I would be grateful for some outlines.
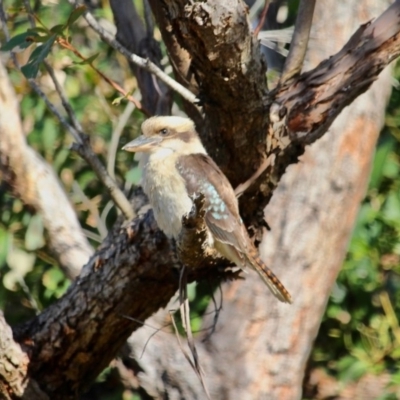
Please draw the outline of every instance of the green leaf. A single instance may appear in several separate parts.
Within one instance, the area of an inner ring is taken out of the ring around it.
[[[44,228],[42,218],[39,214],[33,216],[29,222],[25,236],[25,245],[26,249],[32,251],[40,248],[45,245],[44,232]]]
[[[55,149],[55,144],[57,140],[59,130],[54,120],[52,119],[45,119],[44,124],[42,130],[42,143],[45,150],[51,157],[52,159]]]
[[[64,274],[62,272],[59,268],[51,268],[43,274],[42,281],[43,285],[47,288],[51,290],[53,292],[55,292],[58,287],[59,283],[61,283],[65,278]]]
[[[22,67],[21,70],[24,75],[27,79],[35,78],[39,70],[40,65],[49,53],[54,42],[56,38],[56,34],[52,34],[54,35],[50,36],[48,41],[42,45],[37,47],[32,53],[29,59],[27,64]]]
[[[28,272],[32,271],[36,258],[34,254],[28,253],[20,249],[14,248],[7,256],[7,263],[10,267],[10,271],[5,274],[3,280],[3,284],[7,289],[12,291],[16,290],[16,284],[20,282],[25,276]]]
[[[69,155],[70,155],[70,151],[64,148],[61,148],[56,154],[53,159],[53,166],[55,170],[59,172],[66,161]]]
[[[49,32],[49,30],[43,27],[35,27],[33,28],[29,28],[28,31],[29,32],[41,33],[48,34]]]
[[[65,276],[60,269],[56,267],[52,267],[52,268],[48,270],[43,274],[42,281],[43,285],[46,289],[45,288],[44,297],[49,300],[51,297],[60,298],[66,291],[69,286],[69,283]]]
[[[51,28],[50,27],[50,32],[56,34],[62,35],[64,30],[67,27],[63,24],[60,24],[56,25]]]
[[[2,228],[0,228],[0,268],[1,268],[5,261],[7,257],[7,255],[9,248],[11,236],[7,231]]]
[[[118,106],[121,102],[123,100],[127,97],[124,96],[121,96],[116,98],[112,101],[112,105],[114,106]]]
[[[385,165],[387,158],[394,148],[396,143],[395,139],[393,137],[389,136],[385,141],[378,146],[374,159],[373,168],[371,172],[371,175],[369,187],[372,188],[378,188],[383,178],[384,174]]]
[[[25,32],[15,36],[2,46],[0,50],[3,51],[10,51],[14,49],[15,47],[19,47],[20,49],[24,49],[28,47],[33,43],[35,42],[37,37],[39,36],[37,32],[30,31],[26,31],[28,32]]]
[[[399,170],[400,168],[399,164],[394,153],[390,153],[388,157],[384,166],[383,173],[386,178],[392,179],[396,179],[399,174]]]
[[[338,368],[343,368],[339,373],[339,379],[345,382],[356,381],[367,372],[367,365],[363,361],[355,359],[352,357],[345,357],[338,362]],[[342,360],[346,360],[341,364]]]
[[[98,57],[99,53],[97,53],[93,55],[88,58],[87,59],[80,62],[74,62],[74,64],[79,65],[85,65],[90,64]]]
[[[82,5],[74,9],[70,15],[66,24],[68,27],[72,25],[86,10],[86,6]]]
[[[383,216],[386,222],[394,225],[395,226],[399,226],[400,224],[400,201],[399,194],[395,192],[390,192],[384,206],[383,211]]]

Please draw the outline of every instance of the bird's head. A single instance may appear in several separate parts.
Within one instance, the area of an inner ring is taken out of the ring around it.
[[[193,121],[187,118],[172,116],[155,116],[144,121],[141,127],[142,135],[124,146],[123,150],[133,152],[156,153],[161,153],[167,155],[174,153],[182,154],[199,153],[206,153],[196,132]]]

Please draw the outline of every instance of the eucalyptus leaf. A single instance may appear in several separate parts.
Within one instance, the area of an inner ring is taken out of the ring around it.
[[[74,9],[70,15],[66,24],[66,26],[71,26],[86,10],[86,6],[82,5]]]
[[[34,40],[39,36],[37,32],[32,31],[28,31],[23,33],[22,33],[13,37],[0,48],[1,51],[11,51],[17,47],[20,49],[24,49],[28,47],[37,40]]]
[[[42,45],[37,47],[32,53],[29,59],[27,64],[22,67],[21,70],[24,75],[27,79],[35,78],[39,70],[40,63],[41,64],[49,53],[56,38],[55,33],[48,38],[50,39]]]

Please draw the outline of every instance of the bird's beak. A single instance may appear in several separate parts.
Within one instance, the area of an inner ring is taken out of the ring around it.
[[[147,152],[149,151],[161,141],[160,138],[156,137],[146,137],[142,135],[125,145],[122,149],[123,150],[131,152]]]

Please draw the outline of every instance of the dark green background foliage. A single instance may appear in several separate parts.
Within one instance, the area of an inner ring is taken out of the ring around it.
[[[347,256],[326,310],[310,361],[310,368],[320,366],[339,380],[346,382],[354,380],[367,373],[391,375],[391,385],[400,385],[400,178],[400,91],[394,89],[387,112],[385,125],[378,144],[367,194],[361,207]],[[68,283],[46,247],[46,236],[41,218],[12,195],[9,187],[2,183],[0,187],[0,306],[10,324],[24,321],[52,303],[66,291]],[[117,213],[110,205],[110,198],[88,165],[70,150],[72,139],[54,118],[43,102],[31,90],[24,77],[8,62],[9,72],[19,97],[22,117],[29,144],[51,164],[59,177],[94,247],[98,245],[105,233],[114,223]],[[109,156],[109,145],[121,114],[127,105],[125,100],[112,104],[120,95],[106,84],[89,65],[85,64],[70,52],[54,44],[47,58],[56,70],[78,118],[89,135],[94,152],[106,163]],[[78,50],[88,58],[98,54],[92,64],[134,94],[137,87],[124,57],[110,50],[78,19],[64,31]],[[192,304],[193,331],[199,329],[202,316],[210,299],[211,285],[206,283],[199,285],[191,285],[189,292]],[[139,174],[130,154],[118,151],[116,155],[115,174],[119,184],[129,191],[129,184],[138,182]],[[71,14],[71,8],[64,1],[57,6],[47,7],[41,6],[37,14],[48,29],[59,24],[65,24]],[[12,17],[9,26],[12,36],[25,32],[29,27],[25,13],[16,4],[7,10]],[[134,110],[121,137],[119,148],[137,134],[144,115]],[[38,81],[51,99],[59,106],[57,98],[42,67],[39,65]],[[113,385],[113,372],[108,368],[98,380]],[[112,20],[109,8],[95,10],[96,17]],[[102,391],[102,399],[122,398],[119,390],[113,394]],[[19,59],[22,64],[28,62],[29,54],[20,53]],[[400,68],[396,68],[396,76],[400,77]],[[2,53],[3,60],[8,53]]]

